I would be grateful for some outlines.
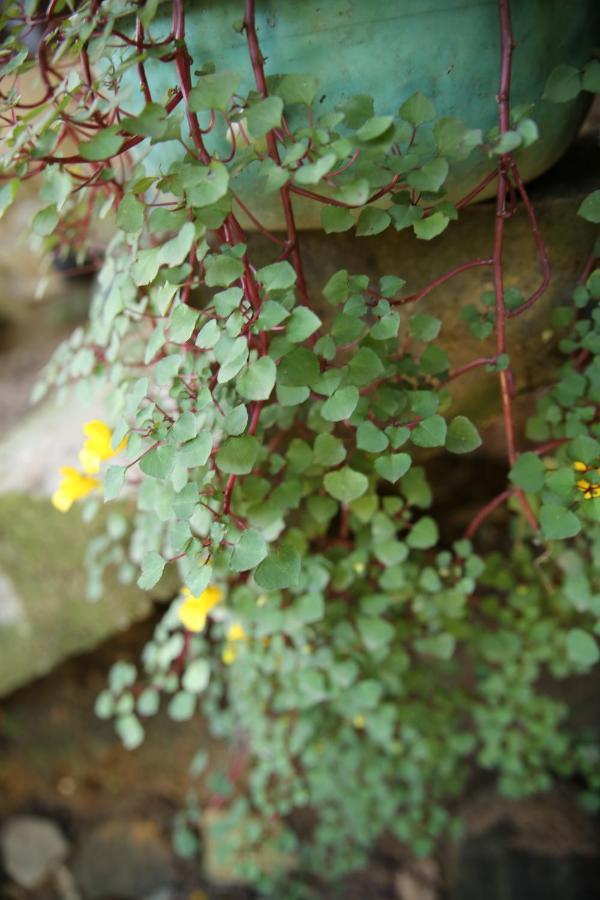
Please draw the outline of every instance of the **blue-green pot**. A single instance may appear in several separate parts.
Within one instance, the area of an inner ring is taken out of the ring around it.
[[[499,80],[500,45],[497,0],[260,0],[256,3],[256,25],[267,74],[312,73],[320,80],[320,109],[327,110],[356,93],[373,95],[376,114],[396,113],[401,103],[418,89],[433,101],[438,115],[456,117],[470,126],[487,130],[497,122],[496,94]],[[568,103],[554,104],[541,99],[547,77],[560,62],[582,68],[599,42],[600,4],[592,0],[512,0],[512,20],[516,44],[513,61],[511,106],[533,105],[530,115],[539,124],[539,141],[519,153],[519,165],[526,181],[541,174],[561,156],[575,135],[589,104],[590,94],[583,94]],[[210,60],[219,68],[245,73],[240,92],[255,87],[244,34],[239,29],[244,0],[207,0],[186,4],[186,39],[197,69]],[[265,195],[249,172],[239,189],[256,214],[271,228],[284,227],[277,193]],[[451,199],[466,194],[494,165],[485,154],[477,151],[462,165],[449,185]],[[151,86],[157,97],[174,84],[171,66],[151,62],[148,67]],[[293,199],[300,228],[319,227],[319,204]],[[177,156],[174,143],[155,148],[164,168]],[[165,16],[164,29],[168,32],[171,20]],[[493,184],[478,199],[494,192]]]

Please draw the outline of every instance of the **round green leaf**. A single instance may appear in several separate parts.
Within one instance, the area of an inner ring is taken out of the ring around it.
[[[446,437],[446,448],[451,452],[458,454],[467,453],[473,451],[481,445],[482,441],[477,429],[471,421],[465,416],[456,416],[449,424]]]
[[[269,356],[262,356],[250,364],[239,376],[237,380],[237,388],[242,397],[248,400],[267,400],[273,389],[276,378],[276,367],[274,362]]]
[[[216,455],[216,464],[221,471],[230,474],[246,474],[250,473],[255,464],[259,448],[258,440],[253,435],[243,435],[238,437],[230,437],[222,443]]]
[[[324,476],[324,484],[326,491],[335,499],[345,503],[349,503],[361,496],[365,493],[368,487],[368,480],[365,475],[346,466]]]
[[[600,653],[597,642],[593,636],[579,628],[575,628],[568,631],[566,642],[567,655],[570,661],[587,668],[596,664],[600,659]]]
[[[565,539],[570,538],[578,534],[581,529],[581,523],[577,516],[572,512],[559,505],[545,505],[541,507],[539,516],[541,528],[544,535],[547,539]]]
[[[291,587],[297,583],[300,573],[301,560],[298,551],[290,546],[284,545],[276,550],[272,550],[256,569],[254,576],[256,583],[265,590],[278,590]]]

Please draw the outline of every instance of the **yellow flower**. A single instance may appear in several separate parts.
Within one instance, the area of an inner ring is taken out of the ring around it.
[[[365,728],[366,724],[366,720],[363,714],[356,714],[353,720],[354,727],[361,730]]]
[[[226,633],[227,642],[222,653],[222,660],[225,665],[232,665],[235,661],[237,657],[237,652],[234,643],[247,640],[247,635],[243,627],[238,623],[232,623],[229,627]]]
[[[586,472],[588,469],[588,467],[584,462],[580,461],[574,461],[573,466],[574,470],[578,472]]]
[[[83,430],[86,437],[83,447],[79,454],[79,458],[84,471],[88,474],[96,474],[100,468],[100,463],[114,457],[126,447],[127,439],[123,439],[116,449],[112,449],[112,432],[108,425],[100,420],[93,420],[83,425]]]
[[[225,665],[232,665],[235,661],[237,657],[237,653],[235,649],[231,644],[227,644],[223,650],[222,655],[222,660]]]
[[[73,467],[62,467],[60,471],[62,478],[57,489],[51,497],[53,506],[62,512],[67,512],[75,501],[86,496],[94,490],[100,488],[101,484],[99,480],[88,476],[81,473]]]
[[[243,627],[238,623],[233,623],[229,628],[226,633],[226,637],[229,642],[242,641],[247,639],[247,635]]]
[[[178,611],[179,619],[188,631],[197,632],[201,632],[205,627],[208,614],[223,598],[223,591],[218,587],[213,585],[206,588],[199,596],[194,596],[188,588],[184,587],[182,593],[185,598]]]

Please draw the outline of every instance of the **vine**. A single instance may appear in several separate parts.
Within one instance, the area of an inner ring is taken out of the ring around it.
[[[169,27],[158,3],[81,2],[75,9],[59,0],[40,12],[14,2],[3,13],[1,211],[14,201],[21,182],[37,178],[43,205],[31,226],[51,255],[73,255],[75,270],[98,272],[89,323],[58,350],[38,389],[107,390],[110,422],[88,422],[79,469],[66,465],[53,502],[62,512],[86,498],[86,515],[122,495],[136,513],[112,512],[108,532],[89,544],[90,591],[101,596],[101,569],[110,563],[147,590],[175,566],[184,587],[161,621],[138,666],[118,663],[96,705],[132,750],[144,739],[143,720],[157,711],[164,694],[171,717],[184,722],[202,707],[215,737],[226,737],[233,749],[229,771],[211,779],[212,806],[227,810],[227,846],[247,875],[261,880],[254,848],[271,843],[282,857],[333,875],[359,864],[385,829],[423,853],[455,827],[449,808],[475,764],[496,772],[502,789],[511,796],[547,788],[555,776],[583,775],[585,802],[593,808],[599,775],[592,739],[561,726],[566,709],[539,689],[539,675],[585,673],[597,662],[600,472],[598,275],[593,251],[570,300],[552,314],[564,359],[526,428],[530,449],[522,450],[513,408],[516,388],[506,322],[531,310],[552,283],[550,260],[534,207],[519,170],[521,150],[538,140],[538,127],[524,110],[511,110],[511,66],[515,48],[509,0],[498,0],[500,50],[496,129],[486,133],[437,114],[422,93],[406,99],[396,115],[376,114],[372,99],[362,94],[321,112],[315,75],[268,74],[252,0],[246,0],[237,30],[244,36],[248,73],[227,71],[193,57],[188,46],[188,7],[172,0]],[[298,198],[318,204],[325,234],[356,230],[357,238],[411,228],[418,239],[433,240],[495,181],[496,210],[488,255],[461,261],[411,294],[396,274],[377,279],[339,269],[317,293],[307,274],[295,206]],[[429,450],[469,455],[483,444],[476,424],[452,408],[451,384],[478,368],[497,373],[506,453],[507,484],[477,510],[453,544],[441,543],[425,466]],[[443,322],[413,308],[458,275],[480,268],[490,271],[494,292],[460,313],[466,329],[493,344],[472,360],[454,366],[437,341]],[[504,251],[507,222],[518,213],[527,215],[541,279],[528,298],[506,287]],[[595,59],[580,70],[564,65],[547,80],[547,97],[561,103],[597,86],[599,64]],[[474,153],[487,160],[489,172],[454,203],[445,192],[452,170]],[[175,841],[182,854],[195,853],[200,811],[195,805],[176,819]],[[304,806],[317,815],[312,842],[299,843],[289,817]],[[260,193],[279,200],[283,232],[267,227],[254,203]],[[507,521],[498,552],[491,550],[482,526],[505,504]],[[21,91],[32,70],[39,74],[41,93],[30,103]],[[585,220],[599,222],[597,191],[579,209]],[[197,776],[207,762],[202,753],[191,766]],[[98,225],[111,220],[108,244]]]

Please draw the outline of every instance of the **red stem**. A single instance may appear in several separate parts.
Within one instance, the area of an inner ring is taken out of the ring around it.
[[[506,354],[506,313],[503,276],[503,246],[508,182],[507,173],[511,163],[511,154],[503,154],[500,159],[498,169],[498,181],[493,253],[493,273],[496,313],[496,357]],[[501,136],[510,129],[510,93],[512,53],[514,45],[511,22],[509,0],[498,0],[500,19],[501,45],[501,65],[500,86],[497,98],[499,110],[499,126]],[[507,454],[510,467],[514,465],[517,458],[512,407],[512,374],[509,368],[500,372],[499,376]],[[533,530],[537,531],[538,526],[536,518],[523,492],[519,490],[518,494],[522,508]]]

